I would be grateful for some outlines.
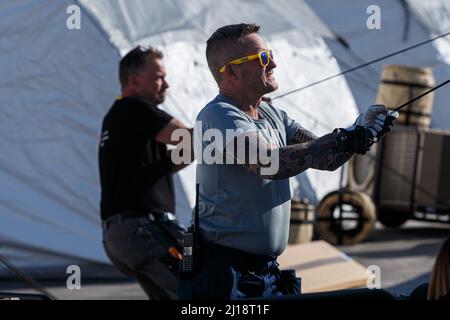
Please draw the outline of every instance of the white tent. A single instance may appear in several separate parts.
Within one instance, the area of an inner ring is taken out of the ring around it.
[[[328,0],[306,0],[314,11],[327,25],[335,33],[347,40],[351,50],[346,50],[342,45],[335,41],[326,41],[343,70],[416,44],[440,34],[450,32],[450,1],[440,0],[423,1],[415,0],[400,1],[384,0],[371,1],[367,0],[353,0],[341,1],[338,5]],[[432,68],[433,74],[437,84],[450,78],[450,35],[433,42],[348,74],[346,78],[359,109],[363,112],[367,106],[374,103],[381,71],[384,64],[399,64]],[[450,128],[450,119],[448,110],[450,97],[450,90],[445,87],[435,93],[435,99],[431,127]],[[381,15],[381,29],[367,30],[366,21],[369,16],[365,11],[369,6],[375,4],[379,6]],[[326,88],[330,83],[324,83],[321,87]]]
[[[368,60],[425,39],[442,30],[433,29],[441,16],[433,13],[434,7],[410,0],[412,11],[408,42],[402,43],[396,22],[402,14],[402,7],[392,1],[378,1],[383,6],[383,29],[369,32],[365,26],[367,1],[344,1],[338,6],[330,1],[263,1],[175,0],[166,2],[151,0],[39,1],[22,0],[0,2],[0,31],[2,35],[0,58],[2,73],[0,89],[0,151],[0,255],[6,256],[16,265],[43,274],[54,267],[61,276],[69,264],[109,263],[102,249],[99,213],[99,185],[97,159],[97,147],[101,121],[119,91],[117,72],[119,57],[137,44],[158,46],[164,51],[170,87],[167,101],[161,107],[191,126],[197,112],[218,93],[208,69],[204,55],[206,38],[218,27],[227,23],[254,22],[262,26],[262,34],[273,50],[278,63],[275,73],[280,89],[273,96],[289,91],[343,70],[358,63],[332,39],[334,31],[347,39],[355,51]],[[335,127],[344,127],[352,123],[357,114],[358,106],[362,110],[373,102],[381,65],[376,65],[373,74],[366,70],[330,81],[276,101],[277,105],[307,128],[320,136]],[[444,41],[438,49],[431,45],[396,58],[392,62],[433,66],[437,81],[450,76],[447,51]],[[316,200],[337,187],[339,172],[328,173],[311,170],[293,179],[293,191]],[[195,167],[191,166],[176,175],[177,215],[184,224],[188,222],[193,203]],[[443,116],[446,95],[439,92],[436,97],[434,125],[450,128],[450,119]],[[81,8],[81,29],[70,30],[66,27],[67,7],[75,4]],[[354,20],[341,18],[353,15],[361,18]]]

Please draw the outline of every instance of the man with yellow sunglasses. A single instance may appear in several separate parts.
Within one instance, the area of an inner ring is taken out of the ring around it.
[[[273,61],[273,55],[272,50],[263,50],[256,54],[236,59],[229,62],[226,64],[230,64],[237,65],[257,59],[259,59],[259,61],[262,67],[266,67],[270,62],[271,58]],[[224,65],[220,70],[222,74],[225,70],[226,65]]]
[[[393,118],[388,116],[384,106],[374,106],[361,116],[353,128],[336,130],[320,138],[301,126],[284,112],[261,98],[266,94],[275,91],[278,87],[273,74],[276,64],[272,53],[258,33],[259,26],[244,23],[220,27],[207,41],[206,56],[210,70],[219,87],[219,95],[205,106],[198,115],[194,133],[197,160],[197,182],[200,186],[198,203],[200,238],[199,251],[194,253],[194,270],[187,274],[181,274],[178,283],[177,296],[181,299],[233,299],[300,294],[300,283],[293,270],[282,270],[278,268],[277,258],[287,246],[290,217],[290,199],[289,178],[311,168],[332,171],[342,165],[356,153],[363,154],[370,148],[374,138],[379,138],[391,128]],[[212,146],[221,155],[214,161],[202,161]],[[263,162],[261,154],[270,156],[270,162]],[[198,154],[197,149],[201,149],[202,154]]]

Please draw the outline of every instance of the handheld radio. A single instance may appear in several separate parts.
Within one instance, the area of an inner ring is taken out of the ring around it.
[[[200,234],[199,227],[199,209],[198,205],[199,191],[199,184],[196,184],[196,198],[194,218],[194,225],[191,225],[186,232],[183,233],[183,258],[180,264],[180,272],[184,274],[192,274],[196,269],[196,265],[198,260],[199,248],[199,238]]]

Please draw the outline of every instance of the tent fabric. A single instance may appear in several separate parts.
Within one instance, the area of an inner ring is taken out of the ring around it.
[[[117,76],[118,52],[107,40],[99,28],[88,19],[82,19],[82,30],[69,30],[66,26],[66,9],[73,1],[21,1],[5,1],[0,3],[0,27],[2,38],[0,45],[0,61],[2,72],[0,83],[0,191],[0,254],[8,257],[19,267],[31,266],[39,268],[56,264],[85,261],[109,263],[103,251],[99,228],[98,205],[99,194],[96,155],[101,119],[118,91]]]
[[[267,0],[234,0],[224,1],[216,0],[168,1],[163,4],[156,0],[133,0],[132,2],[123,0],[98,0],[94,1],[82,0],[79,2],[97,18],[102,26],[108,33],[111,41],[114,45],[122,50],[127,50],[136,43],[148,42],[154,45],[174,43],[184,39],[193,42],[204,42],[211,33],[222,25],[246,21],[251,22],[258,22],[264,25],[264,34],[274,34],[288,30],[296,29],[315,33],[327,37],[335,37],[307,5],[302,1],[281,0],[276,2]]]
[[[368,0],[355,1],[351,0],[343,1],[338,5],[326,0],[306,0],[307,4],[311,7],[321,20],[325,22],[331,31],[347,40],[352,50],[347,50],[340,44],[333,40],[325,40],[341,68],[345,70],[371,60],[427,40],[436,35],[450,31],[448,1],[441,0],[425,1],[408,0],[406,13],[401,1],[381,0],[375,2]],[[446,60],[450,55],[450,49],[439,43],[449,43],[450,35],[440,41],[433,42],[415,49],[395,56],[357,71],[349,73],[345,77],[358,107],[361,112],[365,111],[367,107],[375,101],[383,64],[398,64],[432,68],[436,84],[440,83],[450,78],[450,66]],[[435,96],[431,126],[437,128],[450,128],[450,119],[448,115],[448,102],[450,98],[450,91],[443,88],[435,92]],[[366,25],[366,21],[369,16],[366,11],[369,6],[374,4],[379,5],[381,16],[381,29],[369,30]],[[352,19],[342,19],[342,17],[352,17]],[[409,23],[404,22],[409,18]]]
[[[382,9],[382,30],[368,31],[366,27],[366,9],[371,1],[345,0],[338,5],[326,0],[239,1],[175,0],[170,1],[136,0],[49,1],[18,0],[0,2],[0,30],[2,37],[0,44],[0,62],[2,70],[0,84],[0,255],[7,256],[16,266],[32,270],[64,269],[70,264],[110,264],[102,249],[99,210],[100,192],[97,161],[97,148],[102,118],[120,91],[117,76],[118,61],[129,49],[139,44],[156,46],[163,50],[170,86],[166,102],[160,107],[191,126],[198,111],[217,94],[217,87],[208,69],[204,54],[206,38],[220,25],[241,22],[254,22],[262,26],[261,34],[273,50],[278,65],[274,73],[280,87],[273,97],[321,79],[361,63],[421,41],[441,32],[445,16],[439,15],[439,8],[448,6],[444,1],[408,1],[411,18],[407,39],[403,42],[404,32],[398,28],[399,17],[403,17],[404,9],[399,3],[390,0],[378,1]],[[381,63],[276,100],[273,103],[317,135],[323,135],[334,128],[349,126],[360,112],[374,101],[382,65]],[[432,67],[437,83],[450,77],[448,48],[441,44],[431,44],[385,62]],[[320,200],[326,193],[337,189],[340,171],[330,172],[309,170],[290,180],[294,194],[309,197],[313,202]],[[191,165],[175,175],[176,213],[183,224],[189,222],[194,199],[195,166]],[[432,123],[437,127],[450,128],[450,119],[445,113],[449,90],[439,90],[436,94]],[[66,29],[66,8],[73,4],[81,6],[81,30]],[[341,35],[350,43],[353,54],[334,41],[334,33]]]
[[[450,32],[450,2],[448,1],[433,0],[424,2],[419,0],[408,0],[408,4],[420,23],[431,32],[432,37],[449,32]],[[440,59],[447,64],[450,64],[450,36],[436,40],[433,44],[440,54]]]

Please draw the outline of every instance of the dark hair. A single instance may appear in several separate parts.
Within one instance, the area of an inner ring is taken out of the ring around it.
[[[124,88],[127,86],[130,75],[134,73],[138,72],[145,66],[147,57],[150,57],[154,59],[163,59],[163,53],[159,50],[152,47],[144,48],[140,46],[137,46],[126,54],[121,60],[119,66],[119,78],[122,88]]]
[[[259,25],[242,23],[240,24],[226,25],[216,30],[207,41],[206,54],[207,61],[211,72],[217,83],[219,83],[221,78],[219,70],[223,65],[234,58],[240,58],[235,55],[241,54],[242,49],[239,45],[239,40],[246,35],[259,32],[260,27]],[[229,50],[231,48],[234,50]]]

